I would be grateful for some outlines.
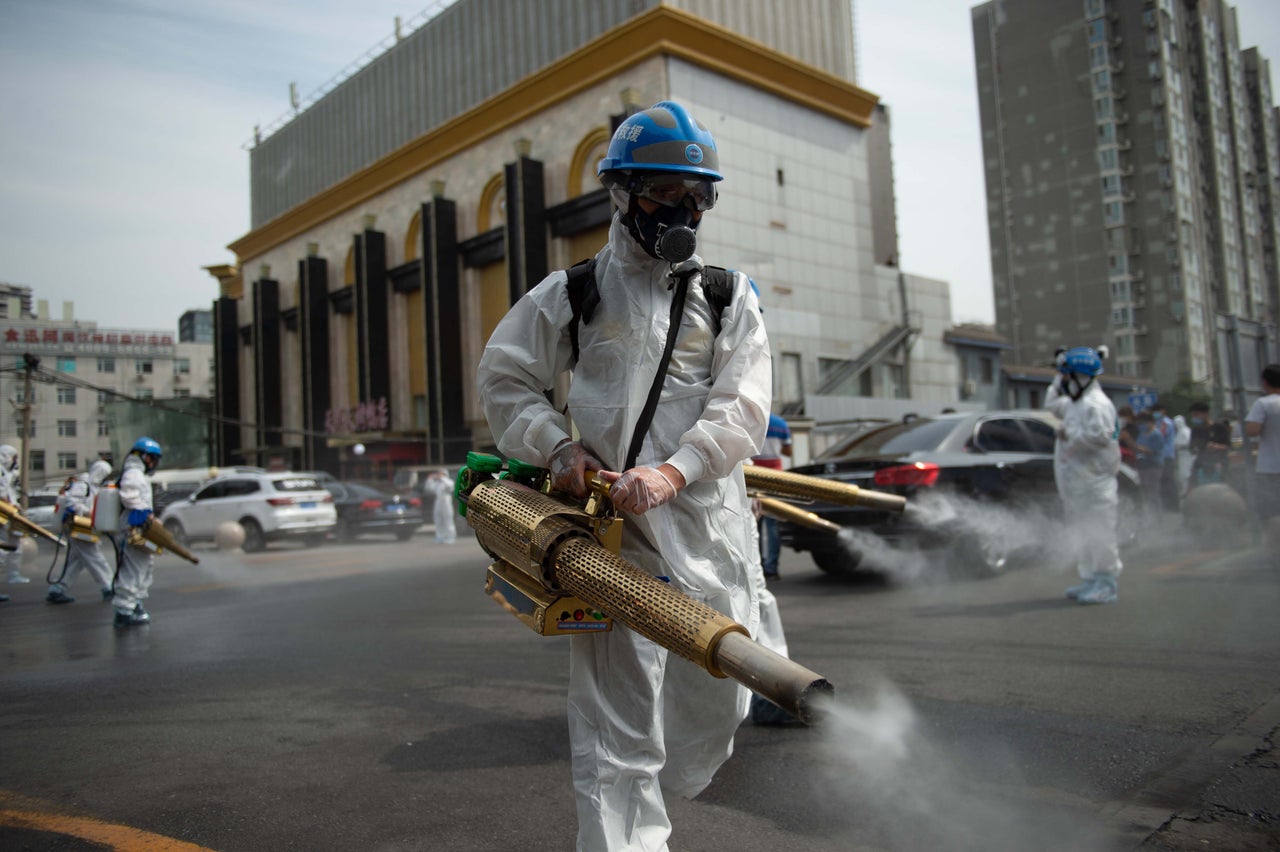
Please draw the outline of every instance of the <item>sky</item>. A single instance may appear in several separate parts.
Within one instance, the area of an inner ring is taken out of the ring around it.
[[[290,82],[304,98],[391,35],[397,14],[409,25],[434,3],[425,0],[0,0],[0,282],[30,286],[58,318],[64,301],[75,302],[75,317],[116,329],[174,329],[183,311],[208,308],[217,295],[217,283],[202,267],[235,262],[226,245],[249,231],[248,143],[256,125],[267,127],[288,111]],[[956,322],[994,320],[969,0],[855,0],[858,82],[891,107],[901,264],[906,271],[949,281]],[[1280,76],[1280,4],[1273,0],[1237,0],[1244,45],[1258,46]]]

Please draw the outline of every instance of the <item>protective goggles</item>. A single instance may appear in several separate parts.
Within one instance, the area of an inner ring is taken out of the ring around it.
[[[628,183],[627,189],[632,195],[645,198],[667,207],[687,206],[698,211],[705,211],[714,207],[717,197],[714,182],[708,179],[679,174],[641,174],[632,176]]]

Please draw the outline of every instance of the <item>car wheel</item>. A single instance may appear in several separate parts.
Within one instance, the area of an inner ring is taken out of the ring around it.
[[[413,537],[415,530],[411,528],[409,529],[401,530],[396,532],[395,536],[397,540],[402,542],[410,540]]]
[[[836,576],[852,576],[858,573],[857,569],[861,561],[861,556],[855,551],[836,548],[838,549],[813,549],[810,554],[817,567],[824,572]]]
[[[169,519],[164,522],[164,527],[174,539],[179,544],[185,547],[189,544],[183,527],[181,523],[174,519]]]
[[[245,553],[260,552],[266,548],[266,540],[262,528],[258,522],[251,518],[246,518],[239,521],[245,533],[243,548]]]

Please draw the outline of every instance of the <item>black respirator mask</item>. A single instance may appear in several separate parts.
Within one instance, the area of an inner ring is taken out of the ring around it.
[[[632,196],[627,213],[623,220],[633,237],[649,256],[675,264],[688,260],[696,251],[696,230],[698,223],[695,219],[695,212],[687,206],[660,207],[651,214],[641,208],[635,196]]]
[[[614,201],[623,214],[621,220],[645,252],[656,259],[678,264],[689,260],[696,251],[696,231],[700,212],[711,209],[717,201],[716,182],[707,176],[673,173],[612,174],[604,176],[605,185],[610,188]],[[653,213],[646,213],[638,201],[643,198],[657,205]]]

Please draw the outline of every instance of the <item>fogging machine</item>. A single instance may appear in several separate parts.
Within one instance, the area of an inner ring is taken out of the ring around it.
[[[821,698],[834,692],[826,678],[754,642],[743,625],[625,560],[619,554],[622,524],[608,497],[608,485],[597,479],[591,483],[591,494],[582,506],[550,493],[550,476],[544,469],[484,454],[470,453],[454,487],[461,512],[476,533],[478,542],[495,561],[488,568],[485,592],[539,635],[568,635],[610,630],[613,619],[718,677],[730,677],[811,725],[820,718]]]

